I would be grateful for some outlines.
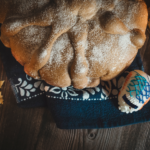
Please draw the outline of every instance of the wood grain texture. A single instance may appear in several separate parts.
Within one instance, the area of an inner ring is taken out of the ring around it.
[[[5,73],[1,60],[0,61],[0,80],[6,80],[2,88],[2,93],[4,97],[4,105],[0,105],[0,150],[150,150],[150,122],[133,125],[122,127],[107,129],[94,129],[90,130],[86,129],[74,130],[62,130],[57,128],[55,123],[49,110],[45,108],[24,109],[17,106],[14,95],[13,94],[8,80]],[[147,32],[147,39],[144,46],[140,49],[140,53],[144,64],[145,71],[150,75],[150,40],[148,30]]]

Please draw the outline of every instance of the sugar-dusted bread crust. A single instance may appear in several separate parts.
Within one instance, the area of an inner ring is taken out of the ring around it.
[[[126,67],[130,65],[137,53],[137,50],[142,47],[145,41],[145,31],[146,29],[148,16],[146,4],[141,0],[61,0],[44,0],[39,3],[37,0],[30,0],[30,2],[25,0],[14,0],[7,3],[2,0],[1,3],[4,7],[7,7],[6,11],[0,12],[0,20],[2,24],[1,31],[1,39],[5,46],[10,47],[13,55],[20,64],[24,66],[24,69],[27,74],[34,78],[40,78],[50,84],[55,86],[64,87],[70,86],[71,84],[76,88],[81,89],[87,87],[92,87],[97,86],[100,82],[100,80],[109,80],[113,78],[123,71]]]

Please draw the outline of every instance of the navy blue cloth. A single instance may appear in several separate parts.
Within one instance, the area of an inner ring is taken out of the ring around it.
[[[101,84],[94,88],[88,88],[81,90],[74,89],[72,86],[65,88],[61,88],[52,86],[47,84],[41,80],[36,80],[32,78],[25,74],[23,68],[14,58],[11,53],[10,49],[6,48],[0,41],[0,57],[3,63],[7,76],[9,80],[16,99],[17,104],[22,107],[26,108],[31,107],[38,107],[40,106],[49,108],[51,112],[56,123],[57,127],[64,129],[78,129],[83,128],[81,129],[89,128],[87,129],[94,128],[106,128],[117,127],[132,124],[148,121],[150,120],[150,102],[141,110],[137,112],[130,114],[126,114],[119,111],[117,107],[118,107],[118,92],[121,87],[122,83],[129,72],[136,69],[143,70],[143,65],[139,53],[137,55],[135,59],[128,69],[122,74],[110,81],[106,82],[101,82]]]

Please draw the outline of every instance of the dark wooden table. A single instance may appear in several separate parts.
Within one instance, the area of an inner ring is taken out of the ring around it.
[[[0,80],[5,80],[2,90],[2,94],[4,95],[4,104],[0,106],[0,150],[150,150],[150,122],[133,125],[122,127],[107,129],[96,129],[90,130],[86,129],[74,130],[62,130],[57,128],[55,123],[51,115],[50,111],[45,108],[35,108],[27,109],[19,108],[16,104],[15,98],[13,94],[8,80],[5,73],[1,60],[0,61]],[[150,44],[149,33],[147,30],[147,39],[145,44],[140,51],[143,61],[146,74],[147,72],[150,76]]]

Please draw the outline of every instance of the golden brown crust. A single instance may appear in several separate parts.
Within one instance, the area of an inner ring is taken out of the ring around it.
[[[64,87],[68,86],[72,84],[75,88],[81,89],[87,87],[92,87],[97,86],[100,82],[100,80],[110,80],[116,76],[131,63],[131,59],[134,58],[137,53],[138,48],[142,47],[145,41],[145,33],[148,15],[146,6],[144,2],[140,0],[93,0],[57,0],[53,1],[49,0],[45,0],[39,4],[36,0],[31,0],[31,2],[25,3],[25,0],[11,0],[12,9],[8,9],[5,15],[1,15],[0,18],[3,22],[1,29],[2,34],[1,39],[5,46],[10,47],[13,55],[19,63],[23,65],[26,73],[34,78],[40,78],[44,80],[48,83],[55,86]]]

